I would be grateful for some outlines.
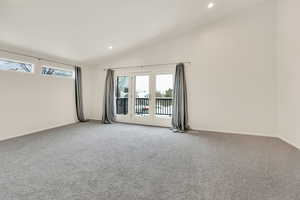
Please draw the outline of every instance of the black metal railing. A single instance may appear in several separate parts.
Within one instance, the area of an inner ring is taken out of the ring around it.
[[[128,112],[128,98],[117,98],[116,101],[116,113],[118,114],[122,114],[126,115]]]
[[[135,113],[139,115],[148,114],[149,114],[149,98],[136,98],[135,101]]]
[[[172,102],[173,102],[172,98],[156,98],[156,109],[155,113],[156,115],[160,115],[171,116],[172,114]]]
[[[172,107],[173,99],[171,98],[156,98],[155,101],[155,114],[158,115],[171,116],[172,114]],[[135,114],[136,114],[140,115],[149,114],[149,98],[136,98],[135,101]],[[128,114],[128,98],[117,98],[116,101],[116,113],[119,114],[124,114],[124,115]]]

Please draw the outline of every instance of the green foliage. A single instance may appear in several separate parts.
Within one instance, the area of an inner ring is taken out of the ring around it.
[[[173,89],[169,88],[165,93],[165,97],[172,97],[173,95]]]
[[[166,97],[171,98],[173,95],[173,89],[170,88],[163,93],[159,91],[156,91],[156,97]]]

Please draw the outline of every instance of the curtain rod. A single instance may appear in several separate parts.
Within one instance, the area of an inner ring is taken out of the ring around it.
[[[112,69],[116,70],[117,69],[122,69],[133,68],[142,67],[140,68],[147,67],[152,67],[164,65],[174,65],[179,63],[190,64],[192,63],[190,62],[179,62],[175,63],[170,63],[154,64],[143,65],[131,66],[118,67],[112,68],[104,68],[104,70]]]
[[[52,60],[38,57],[26,54],[16,52],[4,49],[0,49],[0,51],[5,52],[11,54],[20,55],[18,56],[23,56],[36,59],[40,61],[41,60],[54,63],[68,66],[72,66],[73,67],[77,65],[74,65],[68,64],[61,62]]]

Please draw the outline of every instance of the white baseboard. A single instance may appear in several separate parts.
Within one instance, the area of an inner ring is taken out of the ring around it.
[[[262,133],[247,132],[237,131],[224,130],[220,130],[204,129],[195,129],[192,127],[189,129],[193,131],[206,132],[211,132],[216,133],[229,134],[244,135],[255,136],[259,136],[266,137],[277,138],[277,135],[275,135],[275,136]]]
[[[61,124],[53,126],[47,127],[49,128],[37,129],[35,130],[30,132],[18,134],[13,136],[0,138],[0,141],[3,141],[11,139],[20,137],[28,135],[35,134],[40,132],[49,130],[57,128],[66,126],[78,123],[78,121],[74,121],[76,122],[71,122],[63,124]]]
[[[277,138],[294,147],[300,150],[300,145],[289,141],[286,139],[282,137],[271,136],[269,135],[258,133],[241,132],[231,131],[210,130],[206,130],[202,129],[200,130],[191,128],[188,130],[192,131],[201,132],[207,132],[225,134],[246,135],[251,136],[257,136],[268,137]],[[71,122],[69,123],[52,126],[48,128],[42,129],[38,129],[29,133],[25,133],[9,137],[1,138],[0,137],[0,141],[2,141],[14,138],[20,137],[37,133],[44,131],[53,129],[61,127],[67,126],[78,123],[78,121],[74,121],[76,122]],[[89,119],[91,121],[95,121],[100,122],[103,120],[95,119]]]
[[[299,150],[300,150],[300,144],[297,144],[286,139],[282,137],[278,137],[279,139],[292,146]]]

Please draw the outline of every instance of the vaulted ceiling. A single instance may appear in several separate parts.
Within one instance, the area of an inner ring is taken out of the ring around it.
[[[208,0],[46,0],[0,0],[0,46],[4,44],[13,46],[34,52],[40,52],[46,55],[58,57],[78,62],[85,62],[97,58],[108,56],[118,52],[124,51],[148,40],[152,40],[167,34],[172,34],[192,26],[209,22],[209,20],[216,19],[231,13],[264,1],[265,0],[212,0],[216,6],[208,10],[207,5],[212,1]],[[112,45],[112,49],[108,48]]]

